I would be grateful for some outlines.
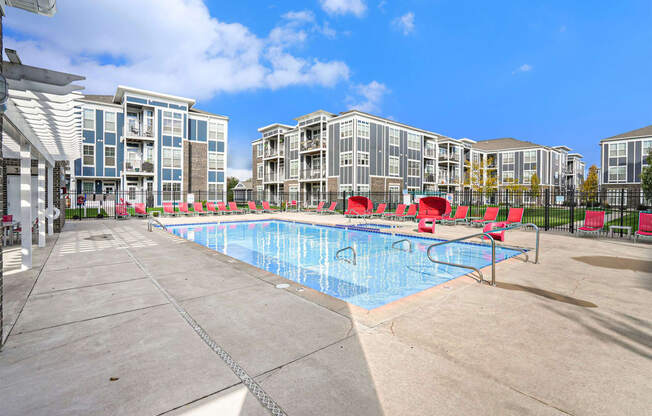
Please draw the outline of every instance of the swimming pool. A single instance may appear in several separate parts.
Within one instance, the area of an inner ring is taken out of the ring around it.
[[[369,310],[379,307],[407,296],[446,282],[469,272],[468,269],[431,263],[425,252],[433,240],[415,237],[395,236],[376,232],[271,220],[265,221],[231,222],[216,224],[179,225],[166,227],[174,234],[321,292]],[[451,243],[432,250],[433,257],[443,261],[472,265],[479,269],[491,264],[491,247],[470,243]],[[340,260],[334,260],[337,250],[351,245],[357,252],[357,265]],[[405,237],[412,242],[413,252],[407,252],[391,248],[392,243]],[[518,251],[496,246],[496,262],[518,255]]]

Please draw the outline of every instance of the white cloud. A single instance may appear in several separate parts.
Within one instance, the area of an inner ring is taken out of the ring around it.
[[[323,10],[330,14],[337,15],[352,14],[358,17],[362,17],[367,9],[365,2],[362,0],[320,0],[321,5]]]
[[[143,0],[135,2],[97,0],[74,2],[60,2],[56,17],[49,19],[12,10],[3,23],[30,40],[18,40],[5,36],[5,46],[18,50],[23,63],[84,75],[87,79],[83,82],[87,92],[110,93],[120,84],[202,99],[208,99],[219,93],[266,88],[280,88],[292,85],[332,86],[349,78],[350,71],[347,63],[313,56],[295,56],[290,49],[306,42],[309,33],[317,32],[314,14],[308,11],[286,13],[278,25],[266,36],[258,36],[241,23],[227,23],[210,16],[209,10],[201,0]]]
[[[527,64],[523,64],[512,72],[512,74],[515,74],[521,72],[528,72],[532,70],[533,68],[531,65]]]
[[[380,105],[384,96],[391,91],[385,85],[374,80],[368,84],[358,84],[353,86],[353,92],[358,97],[350,96],[347,98],[349,109],[356,109],[365,112],[372,113],[376,113],[380,111]]]
[[[239,179],[240,181],[244,181],[252,178],[252,171],[250,167],[249,169],[231,168],[229,167],[227,170],[227,177],[235,177]]]
[[[415,17],[413,12],[409,12],[401,16],[394,19],[392,23],[397,29],[401,30],[403,34],[407,36],[412,33],[415,29],[415,22],[414,24]]]

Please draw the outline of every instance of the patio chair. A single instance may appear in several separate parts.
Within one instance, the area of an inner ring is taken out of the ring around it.
[[[373,217],[379,217],[383,215],[385,211],[386,207],[386,204],[384,203],[380,203],[377,208],[373,213],[368,216]]]
[[[273,213],[275,213],[279,211],[276,209],[271,208],[269,202],[267,201],[263,201],[262,204],[262,212]]]
[[[203,205],[202,202],[194,202],[193,205],[193,209],[196,214],[201,215],[207,215],[210,213],[203,209]]]
[[[337,202],[331,202],[330,206],[326,209],[319,212],[322,214],[336,214],[337,212],[336,213]]]
[[[220,215],[225,214],[230,214],[234,211],[227,209],[225,202],[217,202],[217,206],[218,212]]]
[[[486,233],[490,236],[496,241],[505,242],[505,230],[503,229],[507,224],[504,222],[490,222],[485,224],[482,231]],[[488,232],[495,229],[502,229],[501,231],[493,232]],[[483,239],[488,239],[487,235],[482,235]]]
[[[450,225],[454,225],[460,222],[466,222],[469,209],[469,206],[458,206],[453,217],[443,218],[441,221],[442,224]]]
[[[407,207],[405,204],[398,204],[397,207],[396,211],[392,213],[385,213],[384,212],[383,217],[389,219],[396,218],[404,214]]]
[[[207,205],[207,213],[211,214],[212,215],[217,215],[218,213],[216,209],[215,204],[211,202],[207,202],[206,207]]]
[[[373,212],[373,204],[369,198],[361,196],[353,196],[348,198],[347,203],[347,210],[343,213],[347,217],[356,217],[358,218],[367,216]]]
[[[604,226],[605,216],[605,211],[591,211],[587,210],[585,213],[585,218],[583,226],[577,228],[578,235],[586,233],[598,236],[602,230]]]
[[[419,200],[419,213],[416,219],[433,219],[436,221],[441,221],[441,220],[449,217],[452,209],[450,203],[445,198],[435,197],[424,197]]]
[[[179,205],[179,213],[183,215],[191,215],[193,214],[189,211],[187,202],[180,202]]]
[[[143,203],[135,203],[134,206],[135,213],[134,216],[137,217],[147,217],[148,215],[145,204]]]
[[[236,203],[233,201],[232,201],[228,203],[229,211],[231,213],[240,214],[244,214],[244,211],[238,208]],[[219,203],[218,206],[219,208]]]
[[[435,220],[431,218],[421,218],[419,222],[417,231],[420,232],[434,233],[435,232],[435,228],[436,220]],[[430,223],[430,225],[427,224]]]
[[[635,242],[638,242],[638,238],[642,237],[643,238],[652,238],[652,213],[639,212],[639,217],[638,230],[634,234]]]
[[[170,202],[163,202],[163,214],[166,216],[176,216],[177,214],[172,203]]]
[[[396,219],[400,218],[404,220],[411,219],[415,219],[417,218],[418,210],[418,205],[416,204],[411,204],[408,209],[407,212],[401,215],[395,215]]]
[[[472,220],[469,224],[472,226],[482,226],[486,224],[491,222],[495,222],[499,213],[500,207],[487,207],[484,214],[483,218],[479,219]]]
[[[248,201],[248,208],[250,213],[261,213],[264,211],[261,209],[257,208],[257,207],[254,201]]]
[[[309,209],[303,210],[306,212],[321,213],[325,204],[325,201],[320,201],[317,207],[313,209]]]
[[[521,225],[524,213],[524,208],[510,208],[508,212],[508,216],[506,221],[505,222],[505,226],[510,226]]]
[[[286,206],[286,211],[290,208],[294,208],[295,210],[299,211],[298,206],[298,204],[296,200],[291,200]]]
[[[115,207],[115,212],[117,219],[124,219],[129,218],[129,214],[127,210],[127,206],[124,204],[117,204]]]

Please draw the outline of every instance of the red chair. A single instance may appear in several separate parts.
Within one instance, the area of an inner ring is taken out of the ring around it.
[[[136,203],[134,204],[135,216],[138,217],[146,217],[148,216],[145,205],[144,203]]]
[[[419,200],[419,212],[417,219],[429,218],[439,221],[450,216],[451,211],[452,211],[450,203],[444,198],[436,197],[424,197]]]
[[[269,202],[267,201],[263,201],[262,204],[262,212],[274,213],[279,211],[276,209],[271,208]]]
[[[515,225],[521,225],[524,213],[524,208],[510,208],[508,212],[508,217],[506,221],[506,226]]]
[[[417,215],[418,206],[415,204],[411,204],[408,209],[407,212],[401,215],[395,215],[396,219],[400,218],[405,220],[410,219],[416,219]]]
[[[485,225],[482,231],[486,233],[494,229],[501,229],[506,226],[505,222],[492,222],[485,224]],[[504,242],[505,240],[505,229],[497,232],[488,233],[494,240]],[[485,235],[483,235],[484,240],[489,238]]]
[[[638,230],[634,234],[635,241],[638,242],[638,237],[648,238],[652,238],[652,213],[639,212],[639,219]]]
[[[347,209],[344,213],[345,216],[350,217],[364,217],[370,215],[373,211],[373,203],[369,198],[361,196],[353,196],[348,198],[347,203]]]
[[[191,213],[188,208],[188,204],[185,202],[180,202],[179,205],[179,213],[183,214],[184,215],[191,215]]]
[[[418,232],[424,232],[433,233],[434,235],[436,222],[434,219],[430,218],[423,218],[419,220],[418,228]],[[430,223],[430,225],[427,224]]]
[[[328,208],[328,209],[321,211],[321,213],[326,214],[334,214],[338,212],[336,212],[337,202],[332,202]]]
[[[177,214],[172,203],[170,202],[163,202],[163,206],[164,212],[163,210],[164,215],[169,216],[176,216]]]
[[[248,208],[250,213],[262,213],[263,211],[262,209],[258,209],[254,201],[248,201]]]
[[[303,211],[310,212],[314,212],[318,213],[322,212],[323,208],[325,204],[325,201],[320,201],[316,209],[307,209]]]
[[[239,214],[244,214],[244,211],[238,208],[236,202],[232,201],[228,203],[229,209],[230,211],[228,212]],[[219,203],[218,206],[219,208]]]
[[[469,206],[458,206],[455,213],[455,216],[453,217],[444,218],[441,220],[442,224],[454,225],[458,222],[466,222],[466,218],[468,214],[469,208]]]
[[[386,208],[386,204],[384,203],[380,203],[382,204],[379,204],[375,212],[373,212],[370,216],[374,217],[379,216],[383,216],[384,213]]]
[[[2,220],[2,222],[12,222],[13,220],[13,215],[3,215]]]
[[[297,210],[298,212],[298,204],[296,200],[292,200],[287,204],[286,209],[287,211],[289,208],[293,208]]]
[[[389,219],[398,217],[404,215],[407,205],[403,204],[398,204],[397,207],[396,211],[392,213],[384,213],[383,216],[389,218]]]
[[[483,218],[479,219],[472,220],[469,225],[476,226],[482,226],[487,223],[491,222],[495,222],[499,213],[499,207],[487,207],[484,214]]]
[[[591,211],[587,210],[585,214],[584,226],[577,228],[578,234],[586,233],[591,234],[598,236],[602,230],[604,226],[605,218],[605,211]]]
[[[205,215],[209,214],[208,212],[203,210],[203,206],[202,202],[194,202],[193,204],[193,208],[194,212],[200,215]]]
[[[117,203],[115,212],[118,219],[125,219],[129,217],[129,213],[128,213],[126,204],[118,204]]]
[[[211,202],[207,202],[207,212],[214,215],[218,214],[218,213],[215,207],[215,204]]]

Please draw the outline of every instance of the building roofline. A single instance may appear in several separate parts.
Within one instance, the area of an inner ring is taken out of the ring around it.
[[[449,137],[442,134],[415,127],[389,119],[364,112],[356,109],[352,109],[341,113],[329,121],[335,120],[351,115],[359,114],[360,115],[396,125],[401,127],[406,128],[420,132],[430,136],[435,136],[439,138],[443,138],[448,139],[459,142],[460,140]]]
[[[638,129],[623,133],[600,140],[600,143],[611,141],[626,140],[642,138],[652,137],[652,125],[648,125]]]
[[[286,128],[289,130],[296,128],[294,127],[296,126],[291,126],[279,123],[275,123],[259,128],[257,131],[262,133],[263,132],[270,129],[278,126],[281,127]]]
[[[320,109],[315,111],[308,114],[303,115],[293,119],[294,120],[298,122],[299,121],[306,118],[312,117],[318,114],[321,115],[325,115],[333,117],[336,117],[336,114]]]
[[[189,112],[192,113],[204,115],[217,118],[228,121],[230,117],[222,115],[195,108],[189,108]]]
[[[137,94],[146,95],[169,100],[187,103],[190,109],[196,102],[196,100],[184,97],[178,96],[141,89],[136,88],[122,85],[118,85],[116,92],[114,96],[114,102],[119,103],[123,100],[125,92],[132,92]]]

